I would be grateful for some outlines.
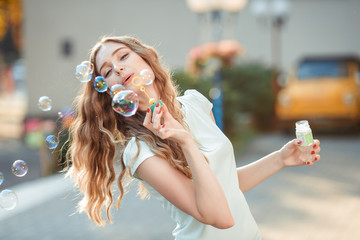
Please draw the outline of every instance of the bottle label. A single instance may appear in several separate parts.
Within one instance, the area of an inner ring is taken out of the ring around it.
[[[296,133],[297,139],[302,141],[301,147],[302,146],[308,146],[313,144],[313,137],[311,132],[307,132],[309,133]]]

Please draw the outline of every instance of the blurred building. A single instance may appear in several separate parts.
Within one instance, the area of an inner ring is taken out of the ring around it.
[[[43,116],[56,115],[58,111],[70,105],[80,85],[74,75],[76,65],[87,59],[90,48],[103,35],[129,35],[137,37],[146,43],[155,47],[163,57],[163,61],[171,68],[182,68],[185,64],[185,56],[191,47],[202,42],[211,40],[210,22],[207,29],[199,29],[199,23],[196,14],[190,11],[185,0],[158,0],[154,1],[138,0],[127,1],[123,0],[62,0],[32,0],[24,2],[24,36],[25,40],[24,53],[27,72],[26,78],[29,110],[28,115],[33,116]],[[287,69],[293,65],[296,60],[306,55],[310,55],[346,53],[360,54],[360,32],[357,27],[360,20],[360,1],[356,0],[291,0],[290,14],[282,31],[282,69]],[[247,51],[241,61],[258,61],[267,65],[271,65],[271,35],[270,30],[266,24],[260,24],[252,14],[248,6],[239,13],[233,34],[225,31],[223,38],[236,38]],[[49,96],[53,101],[53,109],[49,112],[41,112],[37,106],[38,98],[44,95]]]

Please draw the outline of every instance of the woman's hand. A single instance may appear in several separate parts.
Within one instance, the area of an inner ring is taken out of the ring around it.
[[[144,121],[143,125],[150,130],[156,135],[163,139],[173,139],[181,144],[186,143],[191,136],[183,127],[169,112],[165,104],[162,106],[159,104],[157,104],[153,112],[148,108]]]
[[[319,153],[321,149],[320,148],[320,141],[316,139],[314,140],[314,144],[310,148],[311,155],[311,159],[303,162],[302,157],[304,156],[304,152],[303,154],[300,149],[301,141],[297,139],[294,139],[283,146],[279,151],[280,160],[283,167],[298,166],[307,164],[308,165],[313,165],[315,161],[316,161],[320,160],[320,156]]]

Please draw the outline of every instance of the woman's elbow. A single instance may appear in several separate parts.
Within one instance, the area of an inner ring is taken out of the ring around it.
[[[235,223],[233,218],[234,217],[230,216],[229,217],[221,219],[219,219],[213,224],[211,225],[214,227],[221,229],[227,229],[233,227]]]

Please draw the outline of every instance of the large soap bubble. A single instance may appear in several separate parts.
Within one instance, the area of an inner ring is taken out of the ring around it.
[[[28,167],[25,161],[21,160],[16,160],[12,165],[12,171],[15,176],[21,177],[25,176],[28,170]]]
[[[94,67],[92,63],[88,61],[83,61],[81,64],[77,65],[75,75],[77,79],[81,82],[87,82],[91,80],[94,69]]]
[[[117,93],[113,98],[112,102],[112,106],[113,110],[122,115],[126,117],[129,117],[134,115],[138,109],[139,103],[138,95],[134,92],[130,90],[125,90]]]
[[[0,194],[0,207],[6,210],[11,210],[15,208],[17,206],[18,198],[15,192],[11,190],[7,189],[4,189]]]
[[[45,111],[50,111],[52,108],[52,100],[47,96],[43,96],[41,97],[40,97],[38,101],[38,105],[40,109],[40,110]]]
[[[102,93],[108,90],[108,86],[105,81],[104,77],[100,76],[97,76],[94,81],[94,87],[98,92]]]
[[[110,89],[110,95],[112,99],[118,92],[125,90],[125,87],[123,85],[119,84],[117,84],[113,85]]]

